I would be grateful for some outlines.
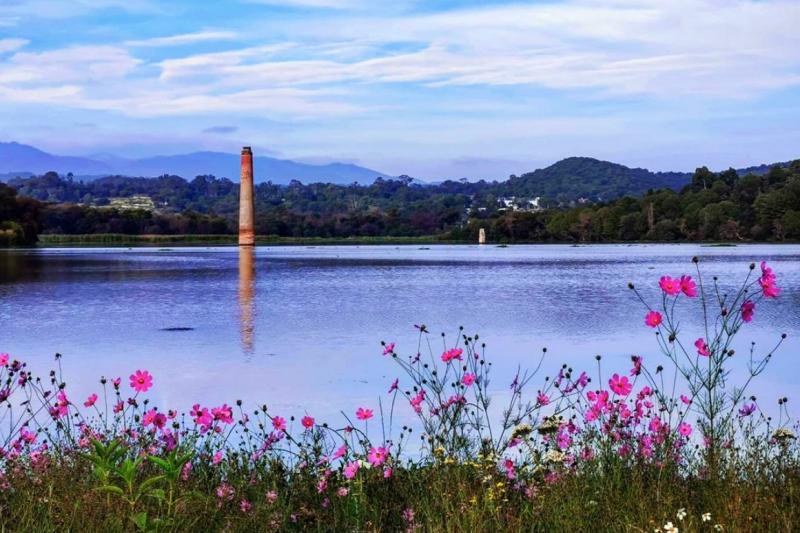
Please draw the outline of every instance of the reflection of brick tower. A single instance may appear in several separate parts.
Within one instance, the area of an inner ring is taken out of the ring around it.
[[[252,246],[255,242],[254,217],[254,198],[253,169],[252,152],[250,147],[243,147],[241,154],[240,203],[239,222],[239,245]]]

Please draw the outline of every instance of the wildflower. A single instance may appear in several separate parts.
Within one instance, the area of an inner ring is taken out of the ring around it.
[[[277,416],[275,416],[272,420],[272,424],[275,430],[281,431],[285,432],[287,427],[286,425],[286,421],[283,417]]]
[[[393,473],[393,469],[390,467],[386,467],[384,470],[383,475],[384,479],[388,479],[392,477]]]
[[[191,472],[193,468],[193,464],[190,462],[186,462],[188,463],[185,463],[181,471],[181,478],[183,481],[187,481],[189,479]]]
[[[146,370],[138,370],[130,376],[130,385],[137,393],[144,393],[152,387],[153,383],[152,375]]]
[[[715,531],[723,531],[723,526],[720,524],[715,524],[713,527]]]
[[[212,424],[213,420],[212,416],[208,408],[201,408],[199,404],[194,404],[190,412],[190,416],[194,419],[195,424],[202,426],[208,427]]]
[[[755,412],[756,408],[755,402],[748,404],[744,404],[738,411],[740,417],[746,417],[751,415]]]
[[[10,357],[8,353],[0,353],[0,366],[4,367],[8,365],[8,362]]]
[[[750,300],[746,300],[741,307],[741,315],[744,322],[750,322],[753,318],[755,307],[755,303]]]
[[[217,465],[221,463],[223,458],[223,452],[220,450],[213,455],[212,460],[212,465],[216,466]]]
[[[549,404],[550,403],[550,399],[545,393],[541,392],[539,392],[537,396],[537,405],[540,406],[545,406]]]
[[[301,420],[301,423],[304,428],[309,429],[313,428],[315,424],[315,421],[313,417],[308,416],[304,416]]]
[[[660,278],[659,285],[660,287],[665,294],[672,296],[678,295],[681,291],[681,283],[679,279],[674,279],[669,276],[663,276]]]
[[[686,509],[685,508],[681,508],[677,511],[676,516],[679,521],[683,521],[687,515]]]
[[[240,509],[243,513],[247,513],[251,508],[252,506],[250,502],[246,499],[242,499],[240,503]]]
[[[124,408],[124,404],[121,400],[114,405],[113,410],[114,413],[117,414],[123,411]]]
[[[663,320],[662,314],[657,311],[649,311],[645,317],[645,324],[651,328],[655,328],[661,324]]]
[[[443,362],[448,363],[453,360],[462,360],[463,349],[457,348],[452,348],[454,349],[447,350],[442,354],[441,358]]]
[[[776,298],[780,293],[780,289],[775,285],[776,281],[776,277],[771,268],[767,267],[766,262],[762,261],[761,266],[762,275],[758,282],[761,286],[764,297],[771,298]]]
[[[273,504],[277,501],[278,497],[278,496],[276,492],[277,491],[271,490],[266,493],[266,499],[269,504]]]
[[[668,522],[663,526],[663,530],[667,533],[679,533],[679,529],[675,526],[674,526],[672,522]]]
[[[710,351],[708,346],[703,338],[698,338],[694,344],[697,349],[698,355],[706,357],[710,357]]]
[[[711,520],[711,513],[707,512],[707,513],[702,514],[701,518],[702,522],[707,522]]]
[[[395,343],[390,343],[385,346],[383,351],[383,355],[387,355],[393,353],[395,345]]]
[[[630,372],[630,376],[637,376],[641,374],[642,366],[642,357],[634,355],[632,358],[633,366]]]
[[[235,492],[233,488],[230,484],[224,482],[219,486],[218,486],[215,492],[218,499],[223,500],[231,500],[233,497]]]
[[[609,381],[609,386],[614,393],[621,396],[626,396],[630,393],[632,389],[632,385],[629,381],[627,377],[621,377],[615,373]]]
[[[692,430],[692,426],[685,422],[681,422],[678,427],[679,434],[685,437],[689,437],[691,434]]]
[[[212,408],[210,413],[215,421],[220,421],[227,424],[233,424],[233,412],[231,407],[226,404],[221,405],[223,406]]]
[[[410,403],[415,412],[419,414],[422,410],[421,405],[425,398],[425,394],[424,390],[420,390],[417,395],[414,396],[410,401]]]
[[[679,281],[681,291],[688,297],[693,298],[697,296],[697,288],[696,283],[692,280],[691,276],[686,275],[682,275]]]
[[[354,461],[345,466],[344,471],[344,477],[349,480],[353,479],[356,475],[359,469],[360,465],[358,461]]]
[[[692,401],[690,398],[683,394],[680,395],[680,399],[685,405],[689,405],[693,402]]]
[[[57,400],[54,406],[50,411],[51,416],[55,418],[61,418],[67,415],[68,413],[69,400],[68,400],[64,391],[61,390],[57,393],[56,398]]]
[[[119,389],[119,388],[121,384],[121,378],[119,377],[112,379],[112,384],[115,389]]]
[[[359,420],[363,420],[365,421],[373,417],[373,412],[371,409],[367,409],[362,407],[359,407],[356,412],[356,416]]]
[[[463,375],[462,380],[463,385],[468,386],[470,386],[474,384],[476,380],[476,376],[473,374],[468,372]]]
[[[388,391],[389,394],[399,389],[399,378],[397,379],[395,379]]]
[[[142,424],[145,426],[152,425],[158,428],[163,428],[166,424],[166,417],[163,413],[158,413],[157,410],[154,408],[145,413],[142,420]]]
[[[333,460],[335,460],[342,457],[346,454],[347,448],[346,444],[344,444],[336,450],[333,454],[331,458]]]
[[[337,491],[337,495],[340,497],[345,497],[349,494],[349,490],[348,488],[343,486],[344,487],[339,487],[339,489]]]
[[[372,447],[368,453],[368,459],[369,463],[373,466],[379,466],[383,464],[386,460],[389,454],[388,450],[384,447]]]
[[[97,394],[93,393],[87,399],[84,403],[85,408],[86,407],[92,407],[96,402],[98,398]]]
[[[509,480],[512,480],[516,478],[514,462],[510,459],[506,459],[504,462],[504,468],[506,472],[506,475]]]

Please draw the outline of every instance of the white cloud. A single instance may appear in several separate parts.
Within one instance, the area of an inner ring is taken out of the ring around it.
[[[13,51],[23,47],[29,43],[29,41],[25,39],[13,38],[7,39],[0,39],[0,54]]]
[[[233,40],[237,38],[237,34],[229,31],[212,31],[209,30],[196,32],[141,40],[136,40],[126,41],[124,45],[135,47],[155,47],[174,46],[190,44],[201,42],[214,41]]]

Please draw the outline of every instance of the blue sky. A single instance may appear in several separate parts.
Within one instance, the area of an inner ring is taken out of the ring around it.
[[[585,155],[658,170],[690,170],[702,164],[721,168],[800,158],[800,3],[795,0],[590,0],[522,2],[459,0],[230,0],[226,1],[152,0],[0,0],[0,140],[26,142],[59,154],[139,156],[205,150],[234,151],[248,143],[260,154],[313,162],[350,161],[393,174],[405,173],[429,179],[446,177],[499,178],[546,165],[569,155]]]

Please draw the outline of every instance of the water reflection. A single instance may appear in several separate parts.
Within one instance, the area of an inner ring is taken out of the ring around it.
[[[248,355],[252,355],[254,350],[255,292],[255,280],[254,247],[250,246],[239,247],[239,286],[238,291],[239,319],[242,351]]]

